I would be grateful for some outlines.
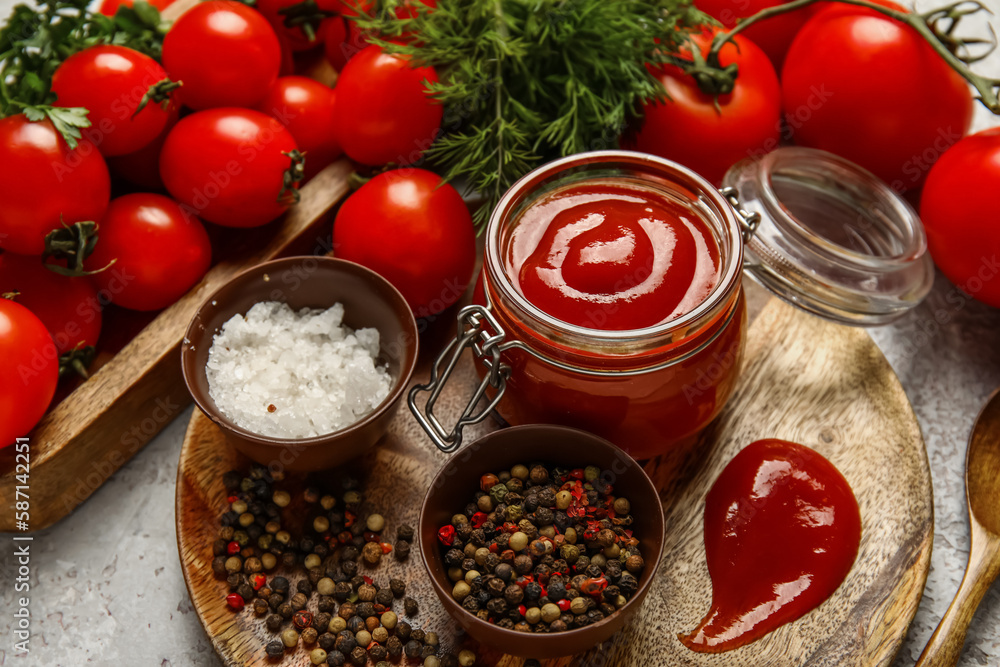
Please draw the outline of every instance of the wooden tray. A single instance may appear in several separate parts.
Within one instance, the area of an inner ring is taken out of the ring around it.
[[[888,665],[893,660],[920,601],[928,570],[933,530],[931,483],[926,453],[916,418],[893,371],[865,331],[834,325],[772,300],[750,329],[745,368],[734,397],[703,439],[702,460],[676,468],[672,462],[651,461],[646,470],[671,490],[665,498],[666,540],[663,564],[638,617],[608,643],[587,654],[547,662],[548,667],[575,665],[636,667],[675,665],[799,667]],[[817,610],[746,647],[718,655],[695,654],[684,647],[675,636],[694,627],[709,607],[711,591],[702,538],[703,501],[708,488],[726,463],[746,444],[769,436],[809,444],[835,463],[853,486],[861,508],[864,534],[857,562],[843,585]],[[269,665],[262,648],[272,636],[248,610],[236,615],[225,607],[226,583],[213,576],[211,547],[226,500],[220,480],[225,471],[248,464],[226,445],[219,430],[199,412],[191,420],[180,456],[176,497],[177,538],[183,572],[195,609],[223,662],[228,666]],[[394,422],[388,435],[364,462],[366,501],[386,515],[390,532],[403,522],[415,525],[422,496],[435,470],[446,462],[404,408]],[[445,651],[462,645],[479,651],[478,665],[520,666],[522,659],[491,653],[463,638],[436,600],[417,552],[404,564],[385,558],[374,576],[382,580],[402,575],[422,607],[411,624],[438,633]],[[439,403],[444,413],[456,414],[466,399],[460,394],[476,381],[471,361],[467,357]],[[307,651],[301,650],[280,662],[284,665],[308,665]],[[475,428],[469,438],[497,427],[488,423]],[[425,381],[428,369],[418,371],[416,381]]]

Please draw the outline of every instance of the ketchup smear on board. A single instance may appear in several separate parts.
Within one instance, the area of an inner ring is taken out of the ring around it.
[[[862,533],[858,502],[844,477],[828,460],[808,447],[781,440],[772,439],[753,442],[734,457],[717,479],[706,498],[704,536],[708,565],[713,587],[711,610],[692,632],[678,636],[684,645],[697,652],[716,653],[743,646],[800,617],[821,604],[841,585],[856,559]]]
[[[609,180],[571,185],[556,191],[529,206],[520,217],[512,239],[507,260],[517,288],[528,301],[550,315],[571,324],[592,329],[625,330],[645,328],[680,317],[702,303],[719,280],[719,249],[707,224],[690,209],[653,190]]]

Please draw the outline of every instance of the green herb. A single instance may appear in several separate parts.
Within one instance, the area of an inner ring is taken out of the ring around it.
[[[479,226],[510,185],[533,168],[553,158],[583,151],[617,147],[618,138],[644,101],[665,99],[665,91],[648,72],[645,65],[662,61],[677,51],[691,29],[714,21],[692,7],[689,0],[440,0],[433,12],[420,11],[413,17],[397,18],[393,6],[386,7],[375,17],[360,17],[357,24],[386,38],[373,40],[390,53],[410,55],[416,63],[434,66],[441,81],[427,87],[445,107],[444,133],[426,153],[427,160],[441,169],[446,180],[462,177],[487,199],[475,216]],[[419,35],[419,41],[396,43],[387,40],[407,34]]]
[[[142,0],[137,0],[133,7],[120,7],[113,18],[88,11],[89,0],[41,0],[37,8],[22,4],[15,7],[0,34],[0,118],[24,112],[32,122],[48,117],[70,147],[75,148],[81,135],[80,128],[90,127],[86,109],[54,107],[55,95],[50,89],[52,76],[58,66],[70,56],[88,47],[100,44],[112,44],[126,46],[159,59],[166,27],[161,21],[158,10]]]

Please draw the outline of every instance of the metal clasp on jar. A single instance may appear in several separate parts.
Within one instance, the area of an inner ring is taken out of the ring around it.
[[[469,304],[458,312],[458,334],[435,360],[428,383],[414,386],[408,394],[408,406],[420,424],[441,451],[448,453],[458,450],[462,443],[462,432],[465,427],[483,421],[501,400],[511,368],[500,361],[505,332],[487,307]],[[487,372],[453,428],[448,431],[434,414],[434,407],[447,381],[465,350],[471,348],[476,358],[487,368]],[[496,391],[494,398],[477,413],[476,408],[486,393],[488,386]],[[420,392],[430,392],[423,409],[419,407],[417,400]]]

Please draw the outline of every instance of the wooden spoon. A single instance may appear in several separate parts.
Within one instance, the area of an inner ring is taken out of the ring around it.
[[[939,624],[917,663],[916,667],[955,666],[962,650],[968,626],[983,597],[1000,572],[1000,390],[996,390],[991,396],[977,418],[970,437],[966,463],[966,491],[969,514],[971,542],[968,564],[958,592]]]

